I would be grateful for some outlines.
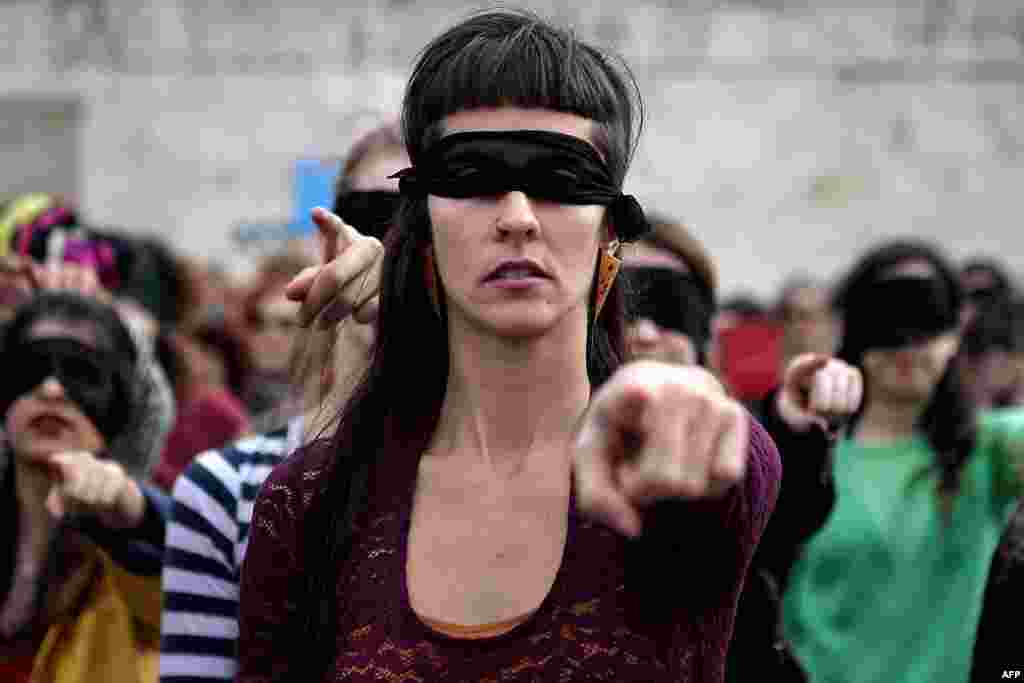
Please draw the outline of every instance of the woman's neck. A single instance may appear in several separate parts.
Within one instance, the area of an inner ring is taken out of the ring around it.
[[[541,338],[508,340],[460,325],[452,325],[449,378],[438,425],[430,449],[437,452],[469,457],[485,465],[497,476],[511,477],[522,471],[530,455],[535,453],[568,452],[567,446],[577,423],[589,403],[591,389],[586,364],[586,320],[580,311],[569,315]]]
[[[876,398],[868,401],[858,425],[856,433],[856,440],[863,443],[881,445],[907,439],[915,433],[918,422],[926,406],[926,402],[886,400],[882,398]]]

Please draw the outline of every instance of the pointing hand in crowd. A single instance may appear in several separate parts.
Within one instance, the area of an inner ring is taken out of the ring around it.
[[[332,212],[322,208],[315,208],[311,214],[322,236],[322,264],[305,269],[289,283],[285,293],[290,299],[300,302],[299,321],[306,328],[319,318],[321,327],[328,327],[342,320],[351,314],[358,323],[368,324],[376,318],[379,302],[378,296],[383,258],[383,246],[378,239],[363,235]]]
[[[826,432],[833,431],[836,425],[844,423],[859,409],[863,395],[863,378],[859,369],[841,360],[818,354],[808,353],[799,355],[788,364],[784,372],[783,383],[776,399],[778,413],[794,430],[804,432],[816,425]]]
[[[138,484],[128,476],[121,465],[116,462],[97,458],[87,451],[60,452],[50,457],[48,463],[51,475],[52,486],[45,503],[47,509],[56,520],[67,515],[87,514],[96,516],[107,528],[118,529],[134,528],[141,523],[145,510],[145,499]]]
[[[749,428],[747,414],[739,403],[729,398],[717,380],[706,370],[650,361],[638,361],[624,366],[597,391],[582,421],[573,450],[574,473],[579,508],[630,537],[641,533],[641,508],[659,500],[675,498],[695,499],[721,496],[745,475]]]

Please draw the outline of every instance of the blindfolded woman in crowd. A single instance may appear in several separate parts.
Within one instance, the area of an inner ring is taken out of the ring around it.
[[[369,371],[346,406],[333,439],[307,447],[274,470],[256,501],[252,535],[241,575],[239,681],[404,678],[465,680],[499,676],[504,680],[720,681],[739,588],[778,490],[779,460],[771,440],[706,371],[654,362],[624,364],[622,297],[615,275],[617,240],[632,240],[647,227],[637,203],[621,189],[639,128],[635,83],[619,62],[532,15],[500,11],[474,15],[429,44],[414,69],[403,103],[403,134],[413,166],[401,174],[403,200],[396,226],[386,240],[376,333]],[[366,283],[355,279],[338,294],[358,313]]]
[[[734,632],[728,655],[726,680],[741,682],[759,676],[788,683],[799,683],[807,679],[780,632],[780,596],[800,547],[824,524],[835,502],[831,460],[835,424],[840,423],[859,408],[862,383],[860,371],[840,360],[819,353],[801,353],[789,358],[782,375],[782,382],[752,407],[778,448],[785,472],[774,512],[758,546],[739,601]],[[716,311],[717,270],[711,256],[686,226],[665,216],[648,214],[652,229],[625,257],[623,271],[628,285],[627,306],[629,351],[632,358],[647,358],[682,364],[709,365],[713,358],[712,321]]]
[[[159,569],[164,530],[163,500],[128,475],[144,472],[150,453],[124,446],[124,439],[132,440],[147,408],[135,341],[112,307],[71,291],[40,292],[21,307],[3,331],[0,348],[5,377],[0,394],[0,410],[4,417],[4,467],[2,471],[0,573],[0,678],[13,681],[66,682],[155,680],[160,608]]]
[[[984,585],[993,551],[1022,486],[1023,412],[1017,411],[976,415],[959,382],[955,360],[960,344],[964,300],[955,274],[940,253],[924,243],[896,242],[873,250],[856,265],[839,289],[837,301],[845,322],[839,356],[864,371],[865,402],[835,454],[836,505],[823,530],[810,541],[794,569],[784,604],[785,625],[796,652],[814,680],[937,682],[967,680]]]

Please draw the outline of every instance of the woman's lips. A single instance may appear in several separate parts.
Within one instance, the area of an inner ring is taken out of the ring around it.
[[[539,280],[548,279],[548,275],[540,265],[529,259],[512,259],[501,262],[484,278],[484,282],[507,281],[513,281],[535,279]]]
[[[34,417],[29,423],[29,427],[45,436],[54,437],[60,436],[64,431],[70,429],[71,425],[70,421],[61,416],[49,413]]]
[[[528,259],[515,259],[502,262],[484,278],[484,285],[506,290],[527,290],[541,285],[550,279],[546,272],[536,263]]]
[[[490,279],[486,281],[486,285],[504,289],[525,289],[543,284],[548,278],[534,276],[526,276],[522,277],[505,277]]]

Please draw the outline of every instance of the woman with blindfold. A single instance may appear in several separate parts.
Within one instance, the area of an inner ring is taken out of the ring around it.
[[[412,167],[399,174],[403,198],[396,227],[386,236],[376,333],[369,371],[347,404],[332,439],[306,447],[275,469],[257,497],[241,583],[238,681],[305,680],[569,680],[720,681],[739,587],[777,493],[779,458],[769,438],[705,371],[650,361],[624,364],[622,295],[615,277],[617,240],[633,240],[647,227],[636,201],[621,190],[639,126],[636,85],[621,63],[530,14],[494,10],[475,15],[439,36],[423,51],[406,89],[402,121]]]
[[[382,239],[395,220],[399,202],[398,182],[390,177],[397,171],[410,165],[401,137],[398,122],[389,122],[373,129],[359,138],[349,151],[342,168],[335,191],[334,213],[351,226],[355,227],[361,234]]]
[[[108,454],[134,452],[121,447],[145,412],[144,387],[136,370],[139,356],[135,342],[113,308],[73,292],[41,292],[19,309],[0,338],[0,357],[6,375],[0,391],[0,413],[4,415],[5,466],[0,475],[3,539],[0,549],[0,679],[15,681],[155,681],[159,622],[159,567],[164,529],[163,504],[156,493],[136,483],[126,472],[138,471],[145,463],[114,461]]]
[[[831,455],[834,438],[833,425],[847,418],[859,408],[862,382],[860,371],[839,360],[822,354],[801,353],[788,360],[781,384],[751,407],[779,448],[784,472],[781,490],[770,521],[757,548],[739,600],[735,628],[728,655],[726,680],[741,682],[757,676],[789,683],[799,683],[807,680],[780,632],[780,595],[801,546],[825,523],[834,502],[834,486],[831,474]],[[712,319],[716,311],[717,270],[709,254],[684,225],[668,217],[648,215],[653,229],[624,257],[623,272],[628,287],[627,306],[629,354],[634,358],[649,358],[671,363],[707,365],[714,355],[711,351]]]
[[[959,383],[954,360],[960,344],[963,300],[956,276],[942,256],[925,244],[897,242],[877,248],[862,259],[838,290],[837,303],[845,321],[839,356],[862,369],[865,379],[865,402],[835,452],[836,505],[824,528],[809,542],[794,569],[783,605],[786,631],[812,680],[937,682],[967,680],[983,591],[993,552],[1023,483],[1024,413],[1016,411],[975,415]]]

